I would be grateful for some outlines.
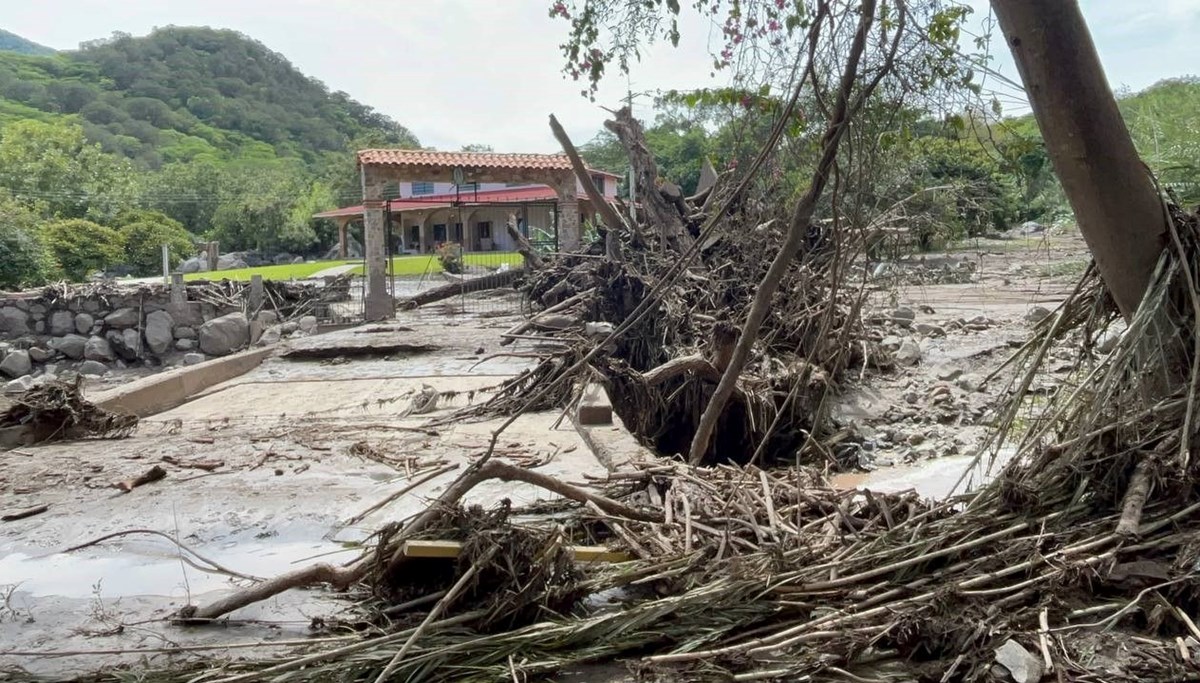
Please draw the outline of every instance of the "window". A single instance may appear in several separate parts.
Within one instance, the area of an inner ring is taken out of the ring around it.
[[[433,238],[435,242],[444,242],[447,238],[447,226],[444,224],[435,224],[433,227]]]
[[[430,182],[412,182],[412,195],[416,196],[421,195],[428,195],[434,193],[434,183]]]
[[[603,175],[593,174],[591,177],[592,182],[595,184],[596,188],[600,193],[602,195],[606,194],[606,182],[607,178]]]
[[[491,222],[489,221],[477,223],[478,234],[481,239],[491,239]]]
[[[463,223],[455,223],[453,231],[453,241],[461,242],[463,238]]]

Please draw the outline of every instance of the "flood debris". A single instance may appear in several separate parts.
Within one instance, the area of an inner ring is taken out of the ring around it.
[[[72,382],[57,380],[44,382],[12,398],[12,404],[0,417],[0,430],[20,430],[23,442],[36,443],[94,437],[105,438],[123,438],[129,436],[138,425],[138,416],[120,414],[101,408],[83,398],[80,388],[80,380],[77,376]]]
[[[159,465],[154,465],[144,473],[134,478],[127,480],[114,483],[113,487],[117,489],[122,493],[129,493],[134,489],[166,478],[167,474],[166,470]]]

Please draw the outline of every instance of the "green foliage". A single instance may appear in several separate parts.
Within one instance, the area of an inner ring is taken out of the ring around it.
[[[65,275],[73,281],[85,280],[91,272],[105,269],[122,261],[124,254],[124,242],[120,233],[113,229],[82,219],[70,219],[51,222],[43,227],[42,238]]]
[[[57,268],[52,257],[39,238],[37,227],[40,220],[38,214],[6,193],[0,191],[0,289],[13,289],[42,284],[53,277]]]
[[[23,54],[38,55],[46,55],[53,54],[55,51],[51,48],[35,43],[10,32],[0,29],[0,51],[5,51]]]
[[[1189,203],[1200,202],[1200,77],[1187,77],[1164,80],[1132,96],[1121,98],[1119,105],[1139,153],[1164,185],[1176,192],[1182,202]]]
[[[167,244],[169,251],[169,264],[172,269],[196,252],[195,239],[180,223],[157,211],[137,210],[124,212],[118,216],[112,227],[118,229],[123,241],[125,264],[133,268],[135,274],[143,276],[154,275],[161,272],[162,262],[161,246]]]

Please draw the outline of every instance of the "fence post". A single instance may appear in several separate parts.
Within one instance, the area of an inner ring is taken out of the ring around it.
[[[248,300],[248,313],[251,318],[262,308],[264,296],[263,285],[263,280],[261,275],[256,274],[251,276]]]
[[[170,297],[171,303],[176,304],[186,303],[187,299],[186,290],[182,274],[176,273],[171,276]]]

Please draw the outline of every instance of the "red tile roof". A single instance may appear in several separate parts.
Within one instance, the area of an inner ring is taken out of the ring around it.
[[[358,152],[358,159],[361,164],[378,165],[433,167],[459,167],[479,169],[549,170],[571,171],[571,163],[565,154],[510,154],[463,152],[445,152],[403,149],[369,149]]]
[[[393,212],[420,209],[435,209],[453,206],[456,200],[463,206],[483,206],[508,203],[539,202],[549,202],[558,200],[554,190],[546,186],[527,186],[529,187],[508,188],[477,192],[463,192],[459,195],[449,194],[427,195],[414,198],[396,199],[388,201],[388,208]],[[357,205],[315,214],[313,218],[330,218],[363,215],[363,205]],[[588,194],[580,192],[577,196],[578,201],[590,201]]]

